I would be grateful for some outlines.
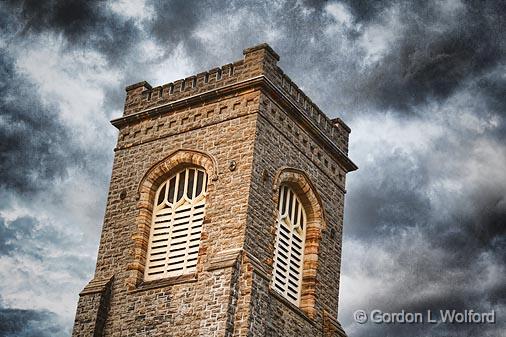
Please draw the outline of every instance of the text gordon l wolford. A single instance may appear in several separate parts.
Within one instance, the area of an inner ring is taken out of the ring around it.
[[[430,323],[435,324],[439,323],[450,324],[461,324],[465,323],[486,324],[492,324],[496,322],[496,318],[495,311],[485,312],[476,312],[472,310],[456,311],[458,310],[427,310],[424,312],[409,312],[402,310],[399,312],[385,312],[376,309],[371,311],[369,315],[363,310],[358,310],[354,312],[354,318],[356,322],[361,324],[366,323],[369,319],[372,323],[381,324],[405,324]]]

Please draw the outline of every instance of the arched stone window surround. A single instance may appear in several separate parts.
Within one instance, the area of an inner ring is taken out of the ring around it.
[[[325,215],[321,200],[307,174],[299,169],[284,167],[278,171],[274,178],[273,189],[273,200],[276,207],[276,219],[280,187],[285,184],[291,187],[298,196],[306,211],[307,222],[302,279],[301,294],[299,307],[303,311],[311,318],[315,318],[316,314],[315,301],[316,303],[316,279],[319,251],[319,247],[323,231],[326,226]],[[276,232],[274,227],[273,233]]]
[[[214,183],[218,178],[216,160],[210,155],[201,151],[186,149],[180,149],[171,154],[151,167],[142,178],[138,186],[137,193],[138,198],[137,207],[138,212],[135,221],[137,227],[136,232],[131,236],[134,242],[133,247],[133,261],[127,266],[130,273],[127,282],[129,289],[133,289],[142,282],[144,273],[145,266],[152,219],[152,213],[155,195],[159,185],[172,175],[183,168],[188,167],[200,167],[204,169],[209,177],[207,190],[209,194],[214,192]],[[196,269],[199,270],[199,262]]]

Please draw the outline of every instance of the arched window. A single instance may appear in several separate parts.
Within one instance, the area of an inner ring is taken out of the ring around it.
[[[301,292],[304,248],[306,228],[306,212],[300,200],[293,190],[285,184],[280,189],[278,208],[277,225],[274,256],[272,285],[274,290],[278,292],[295,305],[299,304]]]
[[[161,184],[156,193],[154,201],[152,223],[150,235],[145,272],[146,281],[190,273],[196,270],[197,261],[204,215],[207,184],[207,175],[204,170],[196,168],[187,168],[180,171]]]

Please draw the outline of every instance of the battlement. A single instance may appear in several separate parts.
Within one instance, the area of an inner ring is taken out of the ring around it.
[[[184,78],[160,86],[152,87],[146,80],[126,87],[127,95],[125,105],[124,116],[130,116],[144,111],[154,109],[175,102],[238,84],[248,80],[256,79],[262,77],[273,85],[315,125],[318,129],[335,143],[346,153],[348,152],[348,138],[350,130],[346,124],[338,118],[333,120],[326,116],[321,110],[277,65],[280,56],[266,43],[243,50],[243,59]]]
[[[345,153],[348,153],[348,140],[351,129],[339,118],[331,119],[293,82],[288,75],[285,74],[281,68],[276,67],[274,71],[269,78],[290,97],[295,104],[301,109],[303,113],[317,125],[324,134],[325,134],[343,149]]]

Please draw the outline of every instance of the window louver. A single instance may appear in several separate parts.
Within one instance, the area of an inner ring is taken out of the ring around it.
[[[174,175],[160,186],[155,196],[155,204],[153,210],[153,218],[148,249],[145,277],[146,281],[190,273],[196,270],[199,246],[205,208],[205,200],[207,185],[207,174],[202,170],[194,168],[187,168]]]
[[[301,202],[293,190],[286,186],[282,186],[280,192],[278,208],[277,230],[276,235],[274,258],[272,288],[278,292],[295,305],[299,304],[301,286],[306,223],[306,214]]]

